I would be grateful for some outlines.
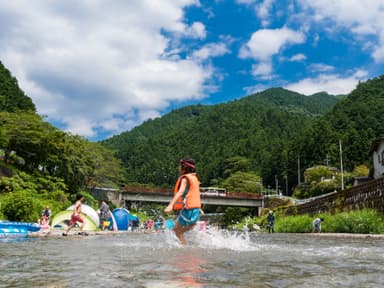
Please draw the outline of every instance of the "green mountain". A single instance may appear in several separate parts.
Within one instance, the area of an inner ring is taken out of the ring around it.
[[[0,111],[14,112],[19,111],[29,111],[36,112],[35,106],[31,99],[27,96],[23,92],[18,85],[16,78],[12,76],[9,70],[5,68],[3,64],[2,64],[0,60]]]
[[[309,166],[315,164],[324,163],[324,159],[328,159],[330,165],[340,167],[340,153],[339,140],[341,143],[343,160],[346,171],[352,171],[356,165],[364,164],[369,167],[373,165],[370,153],[371,144],[375,139],[384,135],[384,75],[358,84],[357,88],[346,97],[339,101],[332,110],[325,114],[320,120],[304,131],[302,135],[296,139],[291,150],[301,155],[304,165]]]
[[[289,150],[291,141],[315,120],[328,111],[338,102],[338,98],[324,93],[320,93],[310,96],[306,96],[280,88],[274,88],[232,102],[210,106],[196,105],[175,110],[160,118],[148,121],[128,132],[123,133],[101,142],[105,146],[116,150],[126,169],[128,181],[143,183],[152,183],[156,185],[171,185],[177,177],[177,160],[187,155],[196,159],[199,175],[203,185],[217,185],[235,171],[252,171],[263,177],[264,183],[274,186],[275,175],[281,176],[286,175],[293,178],[296,171],[288,172],[289,158]]]

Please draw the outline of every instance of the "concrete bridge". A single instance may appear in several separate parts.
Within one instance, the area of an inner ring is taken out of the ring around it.
[[[170,190],[154,188],[152,189],[137,187],[124,186],[120,190],[116,189],[102,188],[92,188],[91,193],[98,199],[108,199],[119,206],[129,207],[132,202],[166,203],[170,201],[174,195],[172,191]],[[201,194],[202,205],[223,206],[244,207],[257,209],[257,215],[260,215],[261,210],[264,206],[264,196],[258,194],[239,192],[226,192],[225,194],[215,195],[207,195]]]

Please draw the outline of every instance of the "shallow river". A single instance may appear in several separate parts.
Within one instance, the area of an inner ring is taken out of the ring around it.
[[[257,234],[233,234],[212,229],[205,233],[194,231],[187,234],[188,245],[184,248],[179,245],[171,232],[144,234],[140,233],[109,235],[63,237],[31,238],[25,241],[0,241],[0,287],[166,287],[339,287],[384,287],[384,239],[359,239],[347,237],[325,237],[316,235],[272,234],[261,233]]]

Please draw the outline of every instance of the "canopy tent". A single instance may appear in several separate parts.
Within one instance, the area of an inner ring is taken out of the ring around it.
[[[112,213],[114,218],[116,222],[116,227],[117,225],[118,230],[128,230],[129,226],[135,221],[139,221],[139,218],[136,216],[130,213],[127,209],[123,208],[115,208]]]

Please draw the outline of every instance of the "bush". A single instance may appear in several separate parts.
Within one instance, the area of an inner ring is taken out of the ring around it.
[[[378,212],[374,210],[368,209],[362,209],[364,210],[359,210],[337,214],[331,217],[328,217],[328,221],[324,222],[324,231],[328,232],[347,233],[376,234],[384,233],[384,229],[383,216]]]
[[[281,217],[276,217],[275,227],[275,231],[277,232],[290,233],[306,233],[311,232],[312,228],[312,223],[313,219],[311,216],[307,215],[299,215],[279,218]]]
[[[65,193],[66,187],[62,180],[63,179],[52,177],[33,176],[23,172],[19,172],[10,177],[0,177],[0,197],[1,209],[0,213],[1,219],[5,218],[12,221],[19,221],[34,222],[41,217],[41,213],[45,206],[49,206],[51,209],[53,214],[66,208],[71,204],[68,200],[68,196]]]
[[[375,210],[369,209],[365,209],[348,212],[343,212],[335,215],[327,214],[320,214],[313,216],[307,214],[303,215],[290,216],[276,215],[275,231],[285,233],[307,233],[312,231],[312,223],[315,218],[322,218],[325,220],[322,224],[322,232],[331,233],[347,233],[370,234],[380,234],[384,233],[384,218],[382,214]],[[263,220],[263,217],[258,218]]]
[[[40,218],[40,211],[42,211],[44,207],[43,203],[37,198],[33,191],[27,190],[22,191],[10,192],[3,198],[2,205],[2,213],[8,220],[12,221],[35,222]]]

